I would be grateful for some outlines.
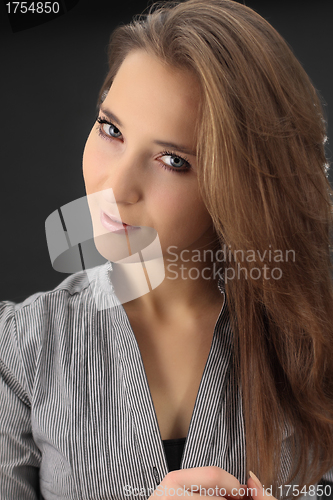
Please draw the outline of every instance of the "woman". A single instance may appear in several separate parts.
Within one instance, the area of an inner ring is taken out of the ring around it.
[[[43,498],[118,498],[155,495],[182,496],[181,485],[195,494],[242,496],[239,485],[258,486],[246,473],[251,469],[276,496],[297,495],[296,489],[314,496],[307,486],[318,482],[333,466],[332,412],[332,290],[329,255],[331,211],[324,150],[325,128],[320,101],[308,77],[283,40],[267,22],[249,8],[229,0],[189,0],[182,3],[166,4],[114,32],[109,51],[110,69],[100,93],[99,114],[87,142],[82,162],[88,198],[100,192],[103,200],[92,215],[96,237],[99,222],[112,233],[122,231],[126,239],[135,228],[150,227],[158,234],[165,265],[165,280],[146,294],[122,304],[112,287],[113,272],[125,273],[125,265],[102,266],[70,277],[50,293],[35,295],[20,305],[2,304],[1,351],[3,456],[1,460],[2,487],[6,498],[36,498],[39,487]],[[168,446],[184,447],[181,461],[172,467]],[[95,293],[111,298],[112,307],[96,308]],[[113,199],[102,196],[111,188]],[[265,497],[262,489],[252,496]],[[167,472],[180,467],[186,470]]]

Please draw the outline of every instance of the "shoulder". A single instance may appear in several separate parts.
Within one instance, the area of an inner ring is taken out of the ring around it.
[[[13,326],[16,322],[16,328],[21,327],[26,328],[33,323],[35,331],[38,330],[38,326],[50,321],[52,317],[59,317],[65,315],[75,315],[78,311],[106,309],[108,307],[102,304],[102,299],[114,300],[114,295],[112,286],[108,278],[109,263],[108,262],[100,266],[73,274],[67,277],[56,287],[52,290],[42,292],[38,292],[30,296],[20,303],[16,303],[8,301],[0,301],[0,328]]]
[[[90,283],[86,271],[81,271],[69,276],[61,282],[58,286],[53,289],[48,291],[38,292],[28,297],[22,302],[18,304],[14,304],[15,313],[24,315],[34,308],[39,308],[42,304],[51,303],[58,303],[61,299],[69,301],[71,297],[83,293],[90,285]]]
[[[93,293],[100,289],[105,293],[111,293],[107,288],[107,279],[108,263],[88,270],[78,272],[67,277],[57,286],[53,289],[48,291],[38,292],[30,296],[20,303],[7,302],[0,302],[0,316],[14,315],[17,321],[34,321],[38,320],[38,316],[42,311],[44,316],[49,316],[53,313],[59,314],[62,308],[66,307],[70,309],[71,305],[75,307],[79,303],[85,307],[94,307],[94,300]]]
[[[66,351],[69,347],[73,337],[79,329],[83,317],[91,318],[100,308],[101,297],[110,296],[110,290],[107,279],[108,263],[92,269],[76,273],[67,277],[53,290],[35,293],[22,302],[17,304],[9,301],[0,302],[0,363],[5,370],[15,373],[15,377],[20,380],[26,379],[26,384],[32,389],[34,374],[42,356],[50,358],[60,349]]]

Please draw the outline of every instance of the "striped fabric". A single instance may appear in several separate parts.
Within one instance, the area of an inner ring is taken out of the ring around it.
[[[104,265],[88,271],[75,274],[65,280],[53,291],[35,294],[19,305],[4,301],[0,307],[0,500],[31,500],[41,498],[48,500],[82,500],[147,498],[168,472],[163,446],[139,348],[124,308],[119,303],[107,279],[108,267]],[[232,340],[227,305],[224,301],[215,329],[211,347],[199,389],[182,458],[182,468],[216,465],[236,476],[242,484],[246,483],[244,429],[240,393],[236,390],[232,366]],[[281,482],[287,475],[289,463],[287,436],[284,443]]]

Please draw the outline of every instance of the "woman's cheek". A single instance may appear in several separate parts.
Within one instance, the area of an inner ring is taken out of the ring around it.
[[[85,182],[87,193],[94,191],[96,191],[96,188],[103,189],[103,184],[103,183],[107,183],[108,179],[107,178],[110,173],[110,162],[106,160],[105,155],[101,151],[97,149],[93,143],[87,141],[83,156],[83,174]],[[112,186],[105,186],[104,188],[110,187]]]

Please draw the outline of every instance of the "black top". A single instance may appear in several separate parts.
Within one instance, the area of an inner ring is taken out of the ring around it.
[[[181,461],[182,456],[186,438],[183,438],[163,440],[164,448],[169,471],[180,469]]]

